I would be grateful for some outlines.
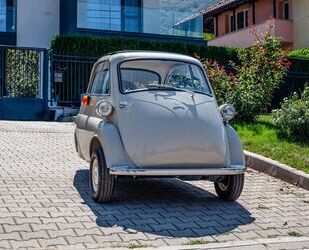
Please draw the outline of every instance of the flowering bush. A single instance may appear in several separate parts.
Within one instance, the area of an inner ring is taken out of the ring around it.
[[[285,98],[281,106],[281,109],[273,111],[273,116],[274,124],[282,130],[282,132],[289,136],[297,137],[298,140],[309,141],[309,88],[308,86],[300,96],[295,92],[291,98]]]
[[[281,50],[281,39],[272,36],[273,26],[273,20],[268,21],[265,33],[259,34],[255,28],[251,30],[255,36],[256,41],[250,49],[238,49],[238,57],[240,61],[240,65],[231,63],[228,70],[214,61],[204,60],[204,65],[207,71],[219,104],[230,103],[234,105],[238,113],[236,119],[244,121],[254,121],[262,111],[267,108],[271,101],[273,91],[280,83],[288,68],[290,63],[285,57],[285,52]]]

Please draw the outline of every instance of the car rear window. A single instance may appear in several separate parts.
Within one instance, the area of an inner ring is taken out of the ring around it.
[[[166,91],[169,91],[167,87],[168,87],[180,90],[186,90],[204,94],[211,95],[211,90],[206,77],[202,69],[197,65],[181,61],[159,60],[152,59],[148,60],[139,59],[135,60],[132,60],[121,63],[119,68],[120,72],[120,88],[123,93],[127,93],[139,91],[147,91],[156,90],[155,85],[163,85],[166,87]]]
[[[122,68],[121,70],[122,88],[125,93],[132,91],[141,89],[145,89],[150,84],[160,84],[160,75],[159,75],[155,72],[148,70],[142,69],[126,68]]]

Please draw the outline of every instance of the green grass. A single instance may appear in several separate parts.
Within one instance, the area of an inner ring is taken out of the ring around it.
[[[257,208],[260,209],[268,209],[270,208],[262,204],[259,204]]]
[[[187,243],[187,245],[197,245],[208,244],[209,242],[205,240],[201,239],[194,239],[196,240],[192,240]]]
[[[299,142],[290,140],[280,134],[280,131],[273,125],[272,121],[272,117],[269,115],[263,115],[254,123],[237,123],[232,125],[237,131],[242,141],[244,148],[249,151],[256,153],[288,165],[295,168],[303,171],[309,174],[309,145],[304,143]]]
[[[295,237],[299,237],[304,236],[300,233],[295,231],[291,231],[287,233],[289,234],[287,235]]]

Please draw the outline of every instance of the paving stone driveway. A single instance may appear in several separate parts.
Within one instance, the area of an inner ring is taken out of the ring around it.
[[[74,249],[86,247],[125,246],[158,246],[190,244],[219,241],[217,242],[286,236],[309,236],[309,192],[284,183],[268,176],[251,171],[247,174],[244,191],[237,203],[225,203],[217,200],[212,183],[204,181],[186,182],[175,179],[154,179],[129,181],[124,179],[117,182],[114,201],[110,204],[100,205],[93,202],[88,193],[88,164],[77,157],[73,142],[73,125],[68,123],[18,122],[0,121],[0,248],[34,247],[38,248],[54,246],[62,247],[70,245]]]

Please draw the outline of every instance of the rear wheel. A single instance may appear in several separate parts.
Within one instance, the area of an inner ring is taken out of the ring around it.
[[[106,165],[105,159],[102,148],[100,148],[95,150],[92,154],[90,164],[90,170],[89,174],[90,184],[90,188],[92,197],[96,202],[103,203],[110,201],[112,196],[114,184],[114,176],[113,176],[109,174],[109,170]]]
[[[244,174],[240,174],[236,175],[233,175],[225,176],[219,181],[214,183],[215,189],[217,194],[219,198],[225,201],[234,201],[238,199],[242,192],[244,184]]]

